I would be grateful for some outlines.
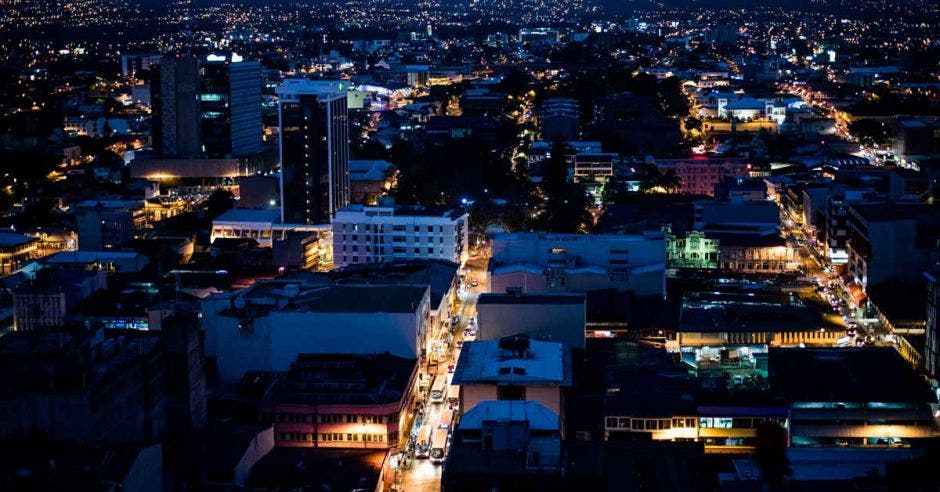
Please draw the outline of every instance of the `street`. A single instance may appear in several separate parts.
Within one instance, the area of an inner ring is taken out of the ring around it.
[[[459,323],[452,331],[453,343],[447,345],[447,351],[435,369],[437,378],[445,377],[447,381],[445,388],[449,387],[452,375],[449,370],[455,366],[460,354],[460,346],[464,340],[464,334],[468,327],[476,334],[476,325],[470,323],[471,318],[475,318],[477,314],[477,299],[480,293],[485,291],[487,283],[485,278],[488,259],[485,253],[478,256],[473,256],[468,260],[464,271],[468,272],[459,292],[460,304],[458,309]],[[400,470],[396,478],[397,491],[439,491],[441,487],[442,465],[434,462],[429,458],[415,458],[410,460],[410,467]],[[418,437],[422,427],[428,426],[432,435],[434,430],[440,427],[446,410],[451,407],[447,401],[436,403],[427,398],[424,408],[425,412],[423,419],[416,419],[410,431],[412,436]],[[472,286],[472,281],[476,281],[476,287]],[[441,337],[447,337],[445,332]]]

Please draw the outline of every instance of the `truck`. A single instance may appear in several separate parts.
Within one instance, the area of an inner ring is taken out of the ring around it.
[[[425,423],[419,430],[415,445],[415,459],[426,459],[430,457],[431,439],[431,426]]]
[[[445,399],[447,388],[447,377],[443,375],[438,375],[435,379],[431,387],[430,396],[430,401],[433,403],[442,403]]]

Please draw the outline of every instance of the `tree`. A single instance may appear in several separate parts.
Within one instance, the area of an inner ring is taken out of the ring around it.
[[[588,202],[586,194],[580,186],[568,181],[568,175],[566,157],[570,152],[569,148],[561,142],[556,142],[553,146],[550,158],[544,161],[544,175],[540,188],[543,196],[541,209],[533,225],[540,230],[560,233],[587,232],[592,222],[588,209]]]
[[[676,173],[675,169],[670,169],[663,173],[658,167],[653,164],[642,164],[635,172],[635,176],[640,182],[640,190],[649,193],[677,193],[681,187],[681,179]]]
[[[602,200],[605,205],[610,205],[624,202],[629,195],[627,188],[625,183],[611,179],[604,186],[602,193]]]
[[[218,188],[211,193],[204,203],[207,219],[213,219],[217,217],[234,206],[234,195],[229,189]]]
[[[678,193],[681,188],[681,179],[677,174],[675,169],[668,169],[666,172],[661,174],[659,178],[658,186],[669,193]]]

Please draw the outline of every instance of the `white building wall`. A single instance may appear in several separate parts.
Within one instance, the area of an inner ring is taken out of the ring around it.
[[[395,356],[418,358],[423,351],[429,350],[427,333],[430,313],[429,290],[425,295],[414,312],[402,313],[372,312],[348,312],[338,313],[285,310],[272,312],[251,320],[240,320],[234,316],[219,314],[230,305],[228,299],[203,302],[203,328],[206,334],[206,355],[215,358],[220,378],[224,380],[238,380],[247,370],[286,371],[299,353],[339,353],[370,354],[388,352]]]
[[[463,265],[468,257],[468,214],[453,218],[434,216],[392,215],[392,207],[366,207],[366,211],[376,211],[383,215],[374,215],[358,210],[342,210],[336,213],[333,223],[333,244],[334,264],[338,267],[359,263],[368,263],[412,259],[443,259]]]

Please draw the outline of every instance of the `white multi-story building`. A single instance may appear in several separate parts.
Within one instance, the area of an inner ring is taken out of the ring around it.
[[[341,267],[352,264],[375,263],[409,259],[443,259],[463,265],[468,257],[468,214],[463,210],[442,210],[423,207],[350,205],[338,211],[333,221],[333,251],[335,267]]]

